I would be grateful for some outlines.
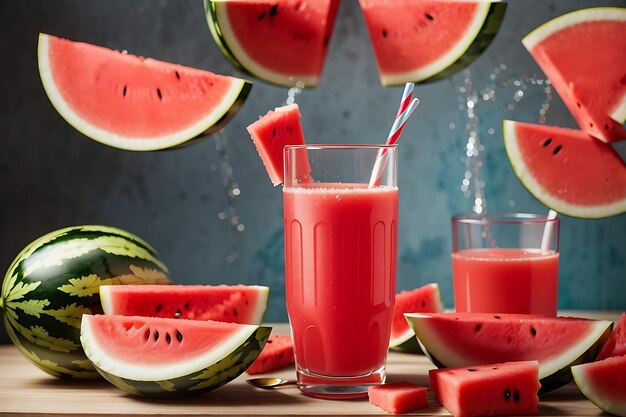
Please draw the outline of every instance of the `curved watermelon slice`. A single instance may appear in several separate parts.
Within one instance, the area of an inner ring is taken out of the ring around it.
[[[113,285],[100,286],[100,296],[104,313],[118,315],[189,319],[198,320],[211,320],[247,324],[261,324],[267,305],[269,288],[264,286],[250,286],[238,285],[234,286],[170,285],[165,286],[153,285],[142,286],[138,285],[117,286]]]
[[[169,397],[203,393],[215,389],[240,375],[259,355],[270,333],[271,328],[233,323],[110,315],[83,315],[81,327],[81,343],[88,358],[99,373],[116,386],[132,394],[159,397]]]
[[[536,316],[509,314],[455,313],[443,313],[439,314],[406,314],[422,348],[437,367],[452,367],[482,365],[502,362],[539,360],[539,374],[544,392],[557,388],[571,381],[570,366],[593,361],[610,333],[612,322],[570,318],[552,318]]]
[[[626,139],[626,130],[622,125],[626,119],[626,49],[624,45],[626,36],[626,8],[608,7],[600,7],[580,10],[563,15],[544,24],[526,36],[522,42],[550,80],[582,130],[606,143]]]
[[[340,0],[205,0],[204,4],[207,21],[213,38],[222,51],[236,66],[265,81],[282,86],[294,86],[301,82],[306,87],[313,87],[317,85],[321,76],[331,35]]]
[[[40,33],[38,50],[39,70],[44,88],[54,107],[67,122],[89,138],[110,146],[128,150],[143,151],[163,149],[187,144],[200,135],[210,135],[222,129],[237,113],[251,89],[251,83],[232,77],[217,75],[210,72],[132,55],[81,42],[75,42]]]
[[[593,218],[606,217],[626,212],[626,165],[610,145],[595,140],[583,132],[576,130],[509,121],[504,120],[504,142],[509,159],[517,176],[527,189],[539,200],[547,206],[561,213],[576,217]]]
[[[396,295],[392,323],[391,336],[389,346],[391,348],[409,353],[419,353],[421,351],[416,341],[414,333],[403,314],[406,313],[434,313],[443,312],[443,307],[438,283],[430,283],[416,289],[408,291],[402,291]]]
[[[572,374],[577,385],[583,394],[598,407],[607,412],[622,417],[626,417],[626,356],[621,356],[587,364],[572,367]]]
[[[597,358],[598,361],[617,356],[626,356],[626,313],[623,313],[614,328],[609,337],[599,354]]]
[[[359,0],[368,29],[378,64],[380,78],[382,85],[399,85],[408,82],[427,82],[445,78],[457,72],[477,59],[489,45],[499,30],[507,5],[482,2],[455,2],[396,0]]]

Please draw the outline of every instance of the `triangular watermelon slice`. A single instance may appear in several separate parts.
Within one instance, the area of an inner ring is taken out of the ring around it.
[[[359,0],[368,29],[378,65],[380,78],[382,85],[399,85],[408,82],[426,82],[445,78],[457,72],[478,58],[489,45],[498,31],[506,9],[506,4],[494,4],[486,2],[456,2],[397,0]]]
[[[626,417],[626,356],[614,357],[591,363],[572,367],[572,371],[576,384],[584,395],[597,406],[607,412],[619,416]]]
[[[228,58],[238,67],[263,80],[277,85],[294,86],[301,82],[303,87],[315,87],[320,80],[340,0],[205,0],[204,4],[207,21],[213,38],[224,54]]]
[[[613,216],[626,211],[626,165],[610,145],[595,140],[582,131],[504,120],[504,141],[509,159],[519,179],[534,196],[547,206],[561,213],[576,217],[593,218]]]
[[[597,359],[598,361],[617,356],[626,356],[626,313],[623,313],[614,328],[609,338],[600,352]]]
[[[580,10],[563,15],[548,22],[536,29],[525,37],[522,42],[550,80],[582,130],[606,143],[626,139],[626,130],[622,125],[626,120],[626,8],[608,7],[600,7]]]
[[[51,102],[62,117],[77,130],[92,139],[107,145],[127,150],[146,151],[181,146],[201,135],[205,137],[220,130],[231,120],[241,107],[251,88],[251,83],[241,79],[214,74],[210,72],[159,61],[80,42],[75,42],[40,33],[38,51],[39,71],[44,88]]]

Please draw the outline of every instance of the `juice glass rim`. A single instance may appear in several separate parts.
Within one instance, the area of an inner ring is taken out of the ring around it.
[[[313,144],[285,145],[284,150],[293,149],[306,149],[310,150],[333,149],[340,149],[338,150],[347,149],[395,149],[399,148],[397,144],[390,144],[392,145],[384,144],[327,144],[321,143],[323,144]]]
[[[549,223],[556,224],[560,224],[560,219],[557,217],[551,219],[546,216],[548,215],[528,213],[517,213],[503,212],[501,213],[489,213],[479,214],[473,213],[457,214],[452,217],[452,222],[455,223],[480,225],[499,224],[521,225],[522,224],[544,224]]]

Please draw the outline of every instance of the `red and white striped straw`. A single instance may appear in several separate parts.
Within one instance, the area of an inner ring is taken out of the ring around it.
[[[414,87],[414,83],[406,83],[396,117],[393,124],[387,139],[386,144],[389,145],[395,144],[401,135],[405,125],[409,118],[420,102],[418,98],[412,98],[412,95]],[[371,177],[370,178],[369,187],[373,187],[377,185],[380,179],[386,160],[384,156],[386,153],[386,149],[382,149],[378,154]]]

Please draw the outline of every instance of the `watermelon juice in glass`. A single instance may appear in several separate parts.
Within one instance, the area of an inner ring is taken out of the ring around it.
[[[557,309],[558,275],[559,255],[558,251],[559,235],[559,219],[540,215],[515,213],[513,214],[488,214],[484,215],[472,214],[452,217],[453,240],[452,269],[455,307],[457,312],[502,313],[541,314],[556,317]]]
[[[293,339],[299,388],[306,394],[327,398],[349,398],[367,395],[367,387],[385,381],[385,363],[389,342],[395,294],[398,193],[396,173],[397,149],[395,145],[372,146],[366,145],[300,145],[285,147],[284,213],[286,300]],[[385,159],[379,181],[373,186],[368,185],[377,156],[384,153]]]

